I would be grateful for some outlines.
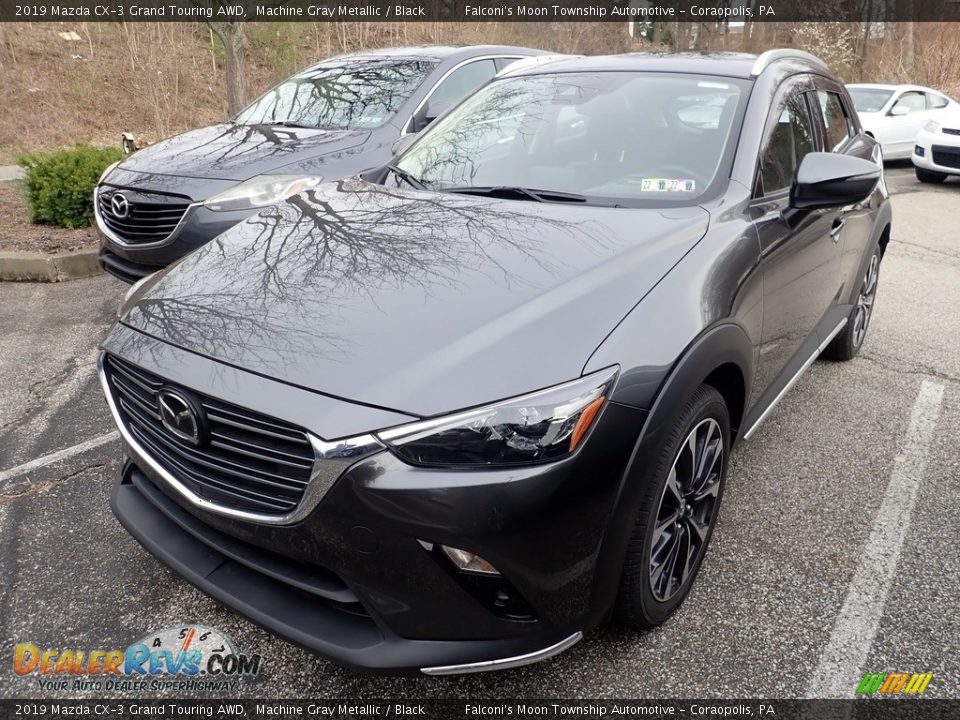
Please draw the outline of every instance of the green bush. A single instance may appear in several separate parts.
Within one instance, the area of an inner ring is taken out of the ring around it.
[[[21,158],[19,164],[27,171],[23,187],[30,213],[31,222],[52,224],[70,228],[88,227],[93,221],[93,191],[102,172],[111,164],[124,156],[119,148],[96,148],[89,146],[79,145],[72,149],[32,154]]]

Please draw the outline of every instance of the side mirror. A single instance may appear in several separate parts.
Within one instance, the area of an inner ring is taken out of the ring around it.
[[[408,149],[418,137],[418,133],[409,133],[404,135],[403,135],[396,140],[391,147],[391,152],[394,157],[400,155]]]
[[[867,200],[882,175],[882,168],[872,161],[841,154],[817,152],[811,152],[804,157],[796,173],[790,192],[790,208],[801,210],[827,208],[854,204]]]
[[[415,115],[413,119],[413,126],[414,132],[420,132],[436,119],[444,114],[453,107],[453,103],[442,100],[432,102],[428,101]]]
[[[907,115],[911,113],[911,109],[909,107],[900,105],[896,105],[890,110],[889,114],[892,116],[903,116]]]

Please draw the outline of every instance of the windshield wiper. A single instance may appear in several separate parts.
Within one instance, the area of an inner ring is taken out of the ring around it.
[[[535,189],[516,186],[454,186],[439,189],[444,192],[500,197],[508,198],[510,197],[528,199],[540,202],[587,202],[588,198],[583,195],[556,191]]]
[[[390,163],[387,167],[389,171],[408,184],[416,189],[424,190],[428,189],[426,184],[408,172]]]
[[[321,129],[317,126],[291,121],[271,121],[273,122],[261,123],[261,124],[269,126],[276,126],[293,128],[312,129]]]

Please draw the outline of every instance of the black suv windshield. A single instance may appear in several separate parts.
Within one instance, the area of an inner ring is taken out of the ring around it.
[[[523,193],[503,194],[507,189],[537,190],[537,199],[552,201],[549,193],[565,193],[603,204],[686,204],[696,202],[719,176],[736,140],[735,128],[748,92],[750,82],[731,78],[630,72],[602,72],[543,75],[501,79],[485,87],[430,129],[398,162],[399,169],[433,189],[463,192],[472,187],[523,199]]]
[[[245,125],[285,125],[334,129],[358,129],[379,127],[388,121],[401,105],[416,89],[436,64],[420,60],[403,61],[372,59],[354,59],[314,67],[281,83],[236,115],[235,122]]]

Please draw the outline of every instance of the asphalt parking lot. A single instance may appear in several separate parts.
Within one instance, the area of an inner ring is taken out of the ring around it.
[[[444,678],[394,679],[360,676],[340,669],[276,638],[219,606],[165,569],[123,531],[108,509],[108,496],[120,466],[119,447],[94,371],[97,346],[112,322],[125,286],[106,276],[54,285],[0,283],[0,697],[52,697],[38,687],[36,676],[20,677],[12,673],[12,648],[19,642],[62,648],[121,648],[153,630],[192,622],[223,629],[243,651],[260,653],[265,665],[258,680],[242,683],[235,695],[254,697],[678,698],[851,696],[863,672],[933,672],[927,696],[960,698],[960,552],[960,312],[960,180],[937,186],[919,186],[909,165],[886,169],[895,204],[892,239],[882,269],[876,310],[863,352],[851,363],[816,362],[753,438],[735,452],[717,533],[697,585],[678,615],[657,631],[639,635],[614,626],[593,632],[566,654],[545,663],[499,674]]]

